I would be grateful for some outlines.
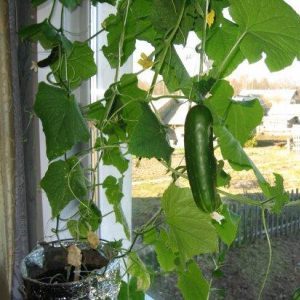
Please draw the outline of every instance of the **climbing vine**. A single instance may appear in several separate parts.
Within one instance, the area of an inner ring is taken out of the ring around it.
[[[68,40],[64,30],[63,9],[73,10],[80,6],[82,0],[52,0],[52,7],[47,18],[40,23],[29,25],[21,30],[20,35],[23,40],[37,42],[50,53],[46,59],[39,61],[35,67],[49,67],[47,81],[39,83],[33,111],[41,121],[45,135],[49,164],[47,172],[41,181],[41,187],[46,192],[52,211],[52,218],[57,219],[57,227],[52,230],[59,236],[62,210],[73,200],[78,201],[78,211],[65,221],[70,234],[76,239],[83,239],[100,227],[103,216],[93,201],[97,187],[102,186],[115,215],[115,220],[122,225],[128,239],[131,235],[121,204],[123,196],[122,185],[124,175],[129,165],[127,153],[140,158],[156,158],[171,174],[173,181],[161,198],[161,208],[142,226],[133,232],[131,248],[123,249],[120,242],[114,244],[118,247],[119,257],[128,257],[126,274],[132,275],[130,280],[122,283],[119,299],[141,299],[151,284],[151,276],[134,247],[136,241],[141,239],[145,245],[154,247],[160,267],[165,272],[176,272],[178,276],[178,286],[185,299],[210,299],[214,278],[205,278],[194,256],[209,253],[214,254],[220,260],[219,239],[229,247],[235,239],[240,217],[232,213],[224,201],[217,212],[210,214],[199,210],[195,204],[190,188],[182,188],[177,180],[187,180],[186,166],[171,167],[173,149],[168,142],[167,128],[153,107],[153,102],[164,97],[174,99],[183,98],[192,103],[203,103],[210,111],[213,117],[214,144],[221,149],[222,160],[218,161],[217,181],[218,185],[217,192],[239,203],[261,207],[263,220],[266,210],[272,213],[279,214],[285,205],[298,205],[300,202],[289,203],[282,176],[274,173],[274,185],[267,181],[242,147],[262,120],[264,110],[257,98],[243,103],[232,100],[234,91],[226,77],[245,60],[253,63],[263,58],[270,71],[278,71],[288,66],[300,56],[300,17],[289,5],[282,0],[91,0],[92,5],[106,3],[116,7],[116,11],[105,19],[97,33],[84,42]],[[89,42],[99,34],[107,33],[107,44],[98,46],[115,72],[115,77],[103,98],[84,107],[79,106],[73,91],[97,73],[97,66]],[[230,184],[230,177],[224,170],[225,165],[236,171],[247,170],[254,173],[265,198],[260,201],[237,195],[229,194],[221,188]],[[137,40],[147,41],[155,48],[152,54],[143,54],[139,62],[144,70],[151,69],[154,73],[150,88],[146,91],[139,88],[137,74],[131,73],[120,76],[120,68],[134,52]],[[199,72],[195,77],[190,76],[176,51],[175,45],[185,45],[190,32],[194,32],[201,41],[195,50],[199,55]],[[114,167],[119,171],[119,177],[109,176],[102,182],[98,182],[97,172],[102,164]],[[152,96],[160,75],[170,93],[157,97]],[[53,12],[59,5],[62,17],[59,29],[52,24]],[[92,153],[98,153],[96,162],[91,167],[83,163],[83,159]],[[88,144],[90,148],[76,152],[75,146],[80,143]],[[35,7],[48,0],[31,0]],[[92,145],[91,129],[97,132],[97,137]],[[265,229],[271,252],[271,246],[265,221]],[[262,298],[265,278],[258,297]],[[207,69],[207,61],[213,61],[212,67]],[[226,17],[225,11],[229,12],[230,18]],[[180,91],[180,96],[173,94]]]

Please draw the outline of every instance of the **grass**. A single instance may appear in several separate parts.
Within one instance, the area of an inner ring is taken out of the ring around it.
[[[265,147],[246,148],[245,150],[260,170],[265,177],[270,183],[274,183],[274,178],[273,173],[278,173],[282,175],[284,179],[284,185],[287,190],[295,189],[300,187],[300,154],[290,152],[285,148],[277,146],[269,146]],[[137,164],[137,160],[133,158],[133,188],[132,192],[134,198],[153,197],[160,197],[171,181],[170,174],[166,174],[166,170],[156,159],[144,159]],[[230,187],[226,188],[226,191],[234,194],[259,192],[259,187],[252,171],[243,171],[239,172],[233,171],[229,165],[225,163],[225,170],[232,176]],[[184,154],[182,150],[177,150],[172,158],[172,166],[176,167],[180,164],[184,164]],[[184,186],[188,186],[188,182],[184,179],[179,182]],[[215,154],[218,159],[221,159],[220,151],[218,149]]]

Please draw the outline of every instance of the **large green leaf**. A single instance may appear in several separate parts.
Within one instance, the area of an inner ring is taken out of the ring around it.
[[[166,223],[168,224],[171,236],[176,244],[182,260],[185,261],[195,255],[214,252],[217,250],[218,241],[216,231],[212,224],[210,215],[202,212],[195,205],[192,194],[189,188],[180,188],[173,184],[165,191],[165,192],[162,198],[162,207],[164,210],[166,218]]]
[[[138,80],[136,75],[131,74],[123,75],[117,88],[118,92],[117,100],[119,101],[118,105],[121,109],[121,113],[122,119],[126,122],[126,126],[129,136],[136,126],[142,112],[141,108],[139,103],[146,103],[147,99],[147,92],[138,88]]]
[[[243,145],[249,138],[253,132],[254,129],[261,123],[264,113],[263,107],[261,106],[260,101],[256,99],[248,101],[235,101],[231,100],[234,92],[228,81],[220,80],[214,87],[211,92],[212,96],[207,100],[207,104],[216,116],[215,121],[216,123],[220,122],[226,125],[227,128],[239,142]]]
[[[269,184],[256,166],[253,162],[248,156],[242,147],[240,143],[226,127],[221,125],[214,125],[214,132],[218,139],[218,144],[220,145],[221,151],[223,158],[229,162],[233,169],[238,171],[243,170],[248,170],[252,169],[264,194],[267,199],[273,199],[275,202],[273,209],[274,212],[279,212],[284,204],[288,201],[287,195],[284,189],[282,177],[278,174],[275,175],[275,186],[273,187]]]
[[[243,37],[240,43],[240,49],[244,56],[251,62],[255,62],[262,58],[262,53],[266,54],[265,63],[271,71],[278,71],[291,64],[295,58],[300,57],[300,39],[299,35],[300,27],[300,17],[289,5],[282,0],[230,0],[230,6],[229,11],[234,21],[239,25],[240,37]]]
[[[158,159],[163,159],[168,162],[170,159],[173,149],[169,144],[167,140],[167,136],[165,127],[161,124],[154,113],[153,113],[148,104],[140,104],[142,112],[136,125],[130,136],[129,145],[129,152],[139,157],[143,157],[150,158],[154,157]]]
[[[137,87],[137,77],[134,75],[123,75],[117,89],[118,93],[117,98],[117,107],[121,112],[121,116],[126,124],[126,128],[129,140],[128,142],[129,152],[137,156],[150,158],[154,157],[168,161],[173,150],[170,146],[167,140],[165,127],[160,123],[156,116],[151,110],[146,102],[147,93]]]
[[[172,250],[169,244],[169,238],[168,234],[165,230],[161,230],[158,237],[157,241],[155,243],[155,250],[157,257],[157,259],[163,271],[168,272],[172,271],[175,269],[176,265],[176,259],[177,257]]]
[[[169,92],[174,92],[180,89],[186,91],[187,95],[192,88],[193,82],[181,60],[178,55],[174,47],[171,47],[168,51],[165,62],[162,67],[160,74],[162,75]]]
[[[34,106],[35,112],[42,122],[44,132],[46,137],[47,151],[47,157],[51,160],[60,156],[73,147],[77,142],[87,142],[89,139],[89,132],[74,96],[73,95],[69,96],[65,90],[51,86],[43,82],[42,81],[39,85]]]
[[[67,228],[69,231],[69,232],[74,239],[82,239],[87,238],[88,232],[89,234],[89,229],[87,225],[79,220],[75,220],[71,219],[67,221]]]
[[[102,185],[105,190],[105,193],[107,197],[108,202],[112,205],[114,210],[116,221],[116,222],[121,224],[123,227],[125,234],[128,239],[130,238],[130,233],[128,224],[126,220],[126,218],[122,209],[121,203],[122,197],[123,199],[122,187],[121,183],[114,177],[113,176],[110,176],[106,177]]]
[[[229,186],[230,185],[231,177],[228,173],[225,172],[223,168],[224,168],[224,162],[223,160],[219,160],[217,166],[217,187],[225,186]]]
[[[103,120],[105,113],[105,108],[103,104],[98,100],[98,101],[91,103],[86,107],[85,117],[89,120],[100,124],[104,121]]]
[[[170,0],[153,0],[152,3],[152,8],[151,21],[153,27],[159,35],[162,40],[166,39],[170,33],[170,29],[176,28],[182,9],[183,1],[179,0],[173,0],[170,4]],[[186,1],[184,10],[182,18],[177,31],[174,38],[174,44],[185,44],[187,39],[188,33],[195,29],[199,29],[199,26],[202,26],[203,22],[201,17],[195,8],[193,1]]]
[[[107,44],[102,49],[105,56],[113,68],[117,68],[119,61],[119,49],[121,36],[124,34],[123,46],[121,50],[121,54],[120,61],[122,66],[124,64],[135,49],[136,39],[151,41],[155,40],[156,33],[154,30],[149,17],[153,7],[152,1],[146,0],[133,0],[131,3],[126,22],[126,26],[124,28],[124,23],[125,13],[127,5],[127,1],[120,1],[118,7],[117,15],[111,15],[103,22],[103,26],[108,33],[107,38]]]
[[[221,25],[213,31],[213,34],[209,36],[207,44],[207,52],[210,58],[213,59],[217,70],[217,75],[222,77],[231,73],[245,58],[251,63],[255,62],[261,59],[264,52],[266,54],[265,63],[271,71],[278,71],[290,65],[294,59],[300,57],[300,40],[299,36],[300,26],[300,17],[291,7],[282,0],[230,0],[230,4],[229,11],[235,23],[223,20]]]
[[[22,28],[19,32],[20,37],[24,40],[28,40],[32,42],[40,42],[40,43],[44,49],[50,49],[56,46],[60,43],[61,39],[60,35],[58,33],[55,28],[51,25],[49,23],[47,19],[46,18],[43,22],[35,24],[30,25]]]
[[[287,192],[284,189],[283,179],[281,175],[279,174],[274,173],[275,179],[275,185],[273,186],[269,186],[269,192],[268,199],[272,198],[273,200],[274,205],[272,207],[272,212],[279,214],[286,203],[287,204],[289,201],[289,196]]]
[[[87,191],[86,180],[83,171],[79,162],[76,157],[72,157],[65,161],[60,160],[54,162],[50,164],[47,171],[45,175],[41,181],[41,186],[46,193],[52,210],[52,218],[56,217],[69,202],[74,199],[81,199],[87,195]]]
[[[104,165],[110,165],[116,167],[121,174],[124,174],[127,169],[128,169],[129,161],[124,157],[124,153],[122,153],[121,146],[123,146],[119,144],[119,138],[115,135],[113,134],[109,136],[108,140],[104,139],[102,139],[104,144],[103,155],[102,159]],[[98,142],[97,144],[96,142],[96,148],[97,146]]]
[[[90,201],[83,200],[80,203],[78,211],[79,211],[79,219],[77,220],[70,220],[67,222],[67,226],[69,231],[73,238],[77,239],[82,238],[87,238],[88,233],[91,231],[96,231],[98,228],[102,220],[102,216],[100,211],[94,203]]]
[[[75,41],[72,46],[67,55],[67,58],[63,57],[62,61],[59,61],[52,65],[51,67],[58,82],[62,80],[66,82],[67,78],[70,82],[70,87],[74,89],[82,84],[82,81],[89,79],[97,73],[97,66],[94,60],[94,53],[87,43]]]
[[[239,36],[239,30],[238,26],[227,20],[222,22],[222,26],[215,29],[208,39],[207,44],[206,50],[208,57],[214,61],[214,66],[216,67],[216,71],[222,67],[219,76],[222,77],[229,74],[245,59],[243,55],[237,47],[235,50],[234,46]],[[225,59],[232,49],[234,49],[231,55],[231,59],[223,66]]]
[[[150,275],[146,267],[136,252],[130,252],[128,255],[128,273],[133,276],[137,278],[137,290],[146,292],[150,286],[151,281],[150,280]]]
[[[143,236],[143,243],[149,245],[153,245],[157,258],[158,261],[162,270],[166,272],[169,272],[174,270],[176,266],[175,261],[177,257],[172,248],[170,245],[170,239],[169,235],[166,230],[162,229],[158,231],[154,229],[153,230],[147,231]]]
[[[90,230],[93,231],[97,230],[102,220],[102,216],[101,212],[94,202],[90,201],[81,201],[79,207],[79,212],[80,218],[83,222],[87,223],[90,227]]]
[[[221,222],[221,224],[215,221],[213,221],[213,223],[219,236],[223,242],[230,246],[234,240],[235,240],[240,220],[240,216],[230,211],[226,205],[223,205],[222,209],[220,213],[220,214],[224,216],[224,218]]]
[[[227,127],[239,142],[243,145],[250,137],[256,127],[261,123],[264,113],[264,111],[258,99],[253,100],[240,102],[235,101],[231,101],[230,106],[226,120],[225,125],[226,123]]]
[[[221,122],[225,121],[226,114],[228,107],[229,106],[231,102],[231,98],[233,97],[234,91],[232,87],[228,81],[224,80],[219,80],[213,87],[211,91],[211,96],[206,100],[207,106],[211,109],[213,113],[217,115],[217,123],[220,119]]]
[[[178,282],[177,284],[185,300],[193,300],[195,299],[200,300],[207,300],[208,298],[209,288],[209,284],[203,275],[198,265],[193,261],[191,261],[188,265],[186,271],[179,274]]]
[[[214,132],[218,139],[218,143],[220,146],[223,158],[230,163],[234,170],[248,170],[252,168],[252,162],[247,155],[239,142],[228,129],[224,126],[220,125],[216,125],[214,128]]]

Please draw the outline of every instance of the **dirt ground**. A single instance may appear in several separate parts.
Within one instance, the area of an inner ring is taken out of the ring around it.
[[[225,299],[229,300],[244,299],[257,299],[257,297],[267,264],[268,258],[268,251],[266,241],[259,241],[254,244],[247,246],[232,249],[227,258],[226,263],[223,269],[225,278],[221,278],[217,284],[217,286],[225,288],[227,290]],[[300,235],[297,236],[283,237],[272,240],[273,257],[270,275],[268,279],[263,297],[264,300],[290,299],[294,290],[300,286]]]
[[[258,240],[254,243],[245,245],[230,249],[226,257],[225,263],[222,269],[224,276],[214,281],[213,286],[222,289],[224,288],[225,293],[225,297],[220,297],[213,294],[209,300],[255,300],[259,290],[268,261],[268,248],[266,240]],[[296,288],[300,287],[300,231],[297,235],[284,236],[277,238],[272,238],[272,246],[273,256],[270,276],[267,282],[263,300],[290,300],[293,292]],[[183,299],[179,291],[176,286],[177,280],[174,275],[169,274],[162,276],[157,276],[150,291],[155,300],[175,300]],[[133,202],[133,213],[134,227],[142,225],[146,219],[158,209],[160,200],[157,198],[135,198]],[[144,256],[145,261],[149,266],[157,271],[158,265],[154,253],[145,249]],[[210,259],[206,257],[201,257],[199,263],[205,274],[209,277],[211,273],[212,264]]]
[[[268,256],[267,241],[258,241],[254,244],[233,249],[228,253],[223,269],[224,275],[213,282],[213,288],[224,289],[224,296],[211,295],[210,300],[218,300],[222,299],[229,300],[256,300],[267,264]],[[300,235],[293,237],[285,237],[272,240],[273,259],[270,273],[262,299],[265,300],[290,300],[294,290],[300,286]],[[168,275],[166,276],[158,276],[155,281],[150,291],[155,300],[179,300],[183,299],[179,291],[176,286],[177,281],[176,276]],[[205,268],[206,262],[202,262],[201,266]]]

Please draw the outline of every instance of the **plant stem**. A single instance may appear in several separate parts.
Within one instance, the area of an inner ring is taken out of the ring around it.
[[[203,74],[204,68],[204,61],[206,50],[205,52],[206,44],[206,34],[207,24],[207,20],[206,20],[208,12],[209,0],[206,0],[205,5],[205,9],[203,19],[202,39],[201,41],[202,45],[201,44],[200,59],[200,64],[198,76],[198,81],[199,81],[202,74]]]
[[[102,214],[102,219],[108,216],[113,213],[115,212],[113,211],[111,211],[107,213],[103,215]]]
[[[188,180],[188,179],[187,175],[184,175],[183,173],[176,170],[170,166],[165,162],[162,160],[158,160],[162,165],[168,169],[168,171],[169,171],[183,178]]]
[[[190,99],[186,96],[182,95],[161,95],[163,96],[153,97],[152,96],[151,100],[155,100],[154,101],[165,98],[181,99]]]
[[[219,193],[230,198],[229,200],[237,201],[237,202],[248,205],[262,207],[262,202],[255,200],[249,198],[244,196],[236,195],[229,193],[226,192],[220,189],[217,189],[218,193]]]
[[[211,278],[209,282],[209,288],[206,300],[209,300],[210,298],[210,296],[212,284],[213,279]]]
[[[160,208],[143,226],[143,229],[145,229],[150,225],[155,222],[158,217],[162,212],[162,208]],[[145,230],[142,230],[142,234],[144,231]]]
[[[126,26],[129,9],[130,3],[131,5],[131,0],[127,0],[127,4],[125,13],[123,25],[123,29],[121,34],[119,43],[118,48],[118,64],[116,70],[114,81],[117,82],[119,79],[119,72],[120,70],[123,53],[123,47],[125,38]]]
[[[182,20],[184,14],[185,8],[186,0],[184,0],[182,6],[177,22],[174,28],[171,32],[169,37],[167,38],[165,42],[165,46],[162,54],[161,57],[159,57],[158,65],[155,71],[148,94],[148,97],[151,97],[153,93],[154,89],[158,76],[161,71],[163,65],[172,42],[178,30]]]
[[[55,234],[58,241],[61,246],[62,246],[59,235],[58,231],[59,233],[59,227],[60,213],[56,218],[56,223]]]
[[[51,19],[52,19],[55,7],[56,3],[56,0],[53,0],[53,2],[51,10],[48,18],[49,22],[50,23],[51,23]]]
[[[272,260],[272,247],[270,237],[268,232],[268,228],[266,222],[265,213],[265,209],[262,209],[262,218],[263,226],[266,236],[268,245],[269,255],[268,263],[265,275],[261,286],[260,289],[258,297],[258,300],[262,299],[262,294],[265,287],[266,282],[269,274]]]
[[[232,56],[237,49],[240,43],[245,36],[247,32],[245,30],[239,37],[236,42],[231,49],[227,55],[224,59],[221,65],[218,70],[216,79],[217,78],[218,80],[221,76],[225,68],[229,61],[232,57]]]
[[[295,200],[297,201],[292,201],[286,204],[285,207],[300,206],[300,200]]]
[[[100,30],[93,35],[88,38],[84,41],[85,43],[88,42],[100,34],[104,31],[106,30],[104,29],[102,29]]]
[[[124,257],[130,253],[130,251],[131,253],[136,242],[139,237],[139,236],[143,235],[143,234],[146,230],[148,226],[155,222],[158,217],[161,213],[162,212],[162,208],[161,208],[145,223],[142,227],[142,229],[136,231],[136,233],[131,245],[127,251],[121,255],[114,258],[120,258]]]
[[[101,151],[101,152],[98,156],[97,162],[96,163],[93,169],[92,168],[93,176],[92,174],[93,179],[93,182],[92,187],[93,185],[92,191],[92,195],[92,197],[91,195],[92,202],[95,196],[96,187],[95,182],[96,184],[96,178],[97,174],[95,174],[101,161],[103,155],[103,151]]]
[[[60,28],[59,30],[62,34],[64,31],[64,7],[62,4],[61,13]]]

